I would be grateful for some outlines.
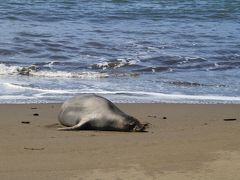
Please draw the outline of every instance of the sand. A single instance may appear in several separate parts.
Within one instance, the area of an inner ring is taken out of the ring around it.
[[[86,180],[94,179],[113,180],[129,179],[138,180],[144,179],[179,180],[240,180],[240,105],[196,105],[174,104],[117,104],[122,110],[134,116],[143,122],[147,122],[151,123],[149,131],[145,133],[111,132],[89,131],[57,131],[56,128],[60,126],[57,121],[57,115],[59,110],[60,104],[29,104],[25,105],[0,105],[0,180],[25,180],[29,179],[40,180]]]

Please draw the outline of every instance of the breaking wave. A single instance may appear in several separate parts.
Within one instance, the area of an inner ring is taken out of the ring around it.
[[[49,71],[33,71],[29,73],[30,75],[42,77],[57,77],[72,78],[89,79],[106,78],[110,76],[106,73],[92,72],[71,72],[57,71],[53,72]]]
[[[135,65],[137,64],[137,60],[127,59],[123,59],[119,58],[119,59],[109,61],[105,61],[98,63],[95,64],[91,66],[93,70],[94,69],[100,69],[104,70],[109,69],[115,69],[127,66]]]
[[[95,79],[113,77],[121,77],[130,76],[134,77],[139,75],[140,74],[136,72],[130,73],[132,72],[123,73],[125,72],[118,72],[110,73],[99,71],[101,72],[93,71],[72,71],[72,72],[57,70],[52,70],[51,68],[46,70],[45,66],[46,67],[52,66],[53,62],[48,65],[43,65],[42,68],[38,66],[34,65],[29,66],[25,67],[17,66],[13,66],[2,64],[0,64],[0,75],[17,75],[39,77],[58,78],[69,78],[88,79]]]
[[[40,70],[37,66],[33,65],[28,67],[12,66],[9,66],[4,64],[0,64],[0,75],[24,75],[29,76],[48,77],[56,77],[71,78],[90,79],[105,78],[109,77],[109,74],[100,72],[76,72],[58,71],[54,71]]]
[[[16,66],[9,66],[2,64],[0,64],[0,75],[8,75],[17,74],[17,69],[20,67]]]

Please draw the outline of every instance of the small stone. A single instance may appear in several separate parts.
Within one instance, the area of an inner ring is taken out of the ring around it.
[[[30,124],[30,122],[28,121],[23,121],[20,123],[25,124]]]
[[[228,118],[224,119],[224,121],[234,121],[238,119],[235,118]]]

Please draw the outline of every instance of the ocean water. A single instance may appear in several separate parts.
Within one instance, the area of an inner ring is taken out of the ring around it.
[[[60,102],[74,95],[84,93],[96,93],[106,97],[115,102],[159,102],[182,103],[240,103],[240,0],[199,1],[193,0],[105,0],[100,1],[70,0],[9,0],[0,2],[0,103],[37,103]]]

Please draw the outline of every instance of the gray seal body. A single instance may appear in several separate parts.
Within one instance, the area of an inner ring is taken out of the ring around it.
[[[95,130],[116,131],[144,131],[148,124],[141,124],[138,120],[133,117],[128,115],[123,112],[110,101],[103,97],[97,95],[91,94],[86,94],[82,95],[76,96],[65,101],[61,107],[58,117],[59,122],[64,126],[68,126],[63,128],[59,128],[59,130]]]

